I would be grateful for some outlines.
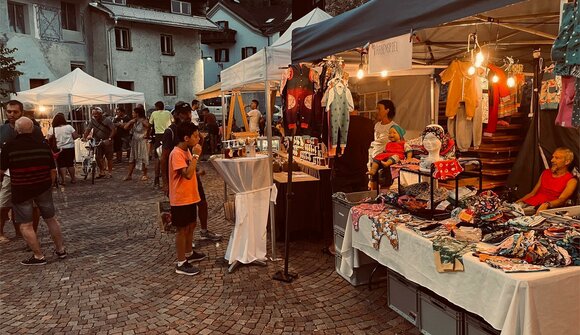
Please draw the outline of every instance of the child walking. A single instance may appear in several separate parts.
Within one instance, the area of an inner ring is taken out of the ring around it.
[[[185,122],[177,125],[176,134],[180,141],[171,152],[169,158],[169,196],[171,208],[172,224],[177,227],[176,240],[176,248],[177,258],[176,273],[186,275],[195,275],[200,272],[199,268],[192,266],[191,262],[199,261],[205,258],[205,254],[196,252],[192,248],[193,235],[196,224],[197,216],[197,211],[196,204],[201,200],[197,185],[196,173],[195,173],[198,160],[202,150],[199,144],[200,137],[198,127],[190,122]]]

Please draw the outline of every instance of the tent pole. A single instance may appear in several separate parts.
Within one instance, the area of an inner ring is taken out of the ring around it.
[[[430,74],[430,86],[431,112],[431,120],[430,124],[435,124],[436,122],[436,116],[435,107],[436,105],[434,100],[435,98],[435,81],[434,74]]]
[[[265,73],[266,71],[265,89],[266,115],[266,132],[268,147],[269,173],[269,185],[273,185],[273,161],[272,138],[272,113],[271,100],[270,83],[267,78],[267,64]],[[274,261],[277,258],[276,249],[275,208],[274,203],[270,200],[270,214],[269,216],[270,220],[271,240],[271,244],[272,252],[271,256]],[[266,58],[266,64],[267,62],[267,56]]]
[[[225,122],[226,117],[225,116],[225,112],[227,112],[226,101],[223,90],[221,93],[222,117],[222,153],[223,151],[223,142],[225,139]],[[227,185],[224,180],[224,203],[228,201],[228,194]]]

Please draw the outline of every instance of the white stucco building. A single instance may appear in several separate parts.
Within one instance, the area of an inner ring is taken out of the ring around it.
[[[200,31],[219,29],[203,15],[205,2],[196,0],[103,0],[99,1],[79,0],[46,0],[42,1],[20,0],[9,1],[0,0],[0,36],[8,47],[18,49],[13,56],[26,62],[17,69],[24,73],[14,84],[15,91],[27,90],[54,80],[79,67],[97,78],[117,86],[145,93],[148,106],[159,100],[170,106],[179,100],[191,101],[195,92],[204,89],[204,76],[200,45]]]

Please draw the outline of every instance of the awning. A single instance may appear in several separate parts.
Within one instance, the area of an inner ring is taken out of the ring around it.
[[[201,91],[196,93],[196,99],[201,100],[213,98],[221,96],[221,82],[219,82]]]
[[[366,4],[323,22],[294,30],[292,40],[292,62],[309,61],[320,59],[339,52],[363,46],[367,43],[371,43],[408,33],[414,30],[435,27],[441,24],[499,8],[522,1],[522,0],[411,0],[404,1],[396,0],[372,0]]]
[[[199,16],[184,15],[158,11],[147,9],[138,8],[121,5],[106,4],[97,2],[91,2],[89,5],[99,10],[108,14],[113,19],[135,22],[191,29],[202,30],[218,31],[219,29],[216,25],[206,18]]]

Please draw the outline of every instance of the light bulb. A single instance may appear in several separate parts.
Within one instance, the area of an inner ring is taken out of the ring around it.
[[[495,83],[497,83],[499,81],[499,77],[498,76],[494,74],[492,78],[492,82]]]
[[[365,74],[364,72],[363,65],[361,64],[359,64],[359,67],[357,73],[357,77],[358,79],[362,79],[363,78]]]
[[[474,75],[476,71],[476,68],[474,66],[470,66],[468,70],[468,74],[470,75]]]
[[[507,80],[507,86],[510,87],[514,87],[516,83],[515,82],[515,78],[510,76]]]
[[[38,111],[42,113],[46,111],[46,107],[41,105],[40,107],[39,105]]]
[[[388,76],[388,72],[387,70],[383,70],[382,72],[381,70],[380,76],[384,78]]]
[[[480,67],[483,63],[485,58],[483,53],[480,51],[476,54],[475,59],[475,65],[476,67]]]

